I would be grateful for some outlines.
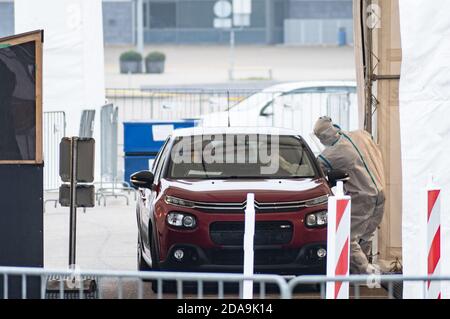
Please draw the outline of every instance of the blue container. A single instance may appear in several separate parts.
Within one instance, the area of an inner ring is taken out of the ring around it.
[[[347,45],[347,36],[346,29],[342,27],[340,29],[339,27],[338,38],[338,45],[342,47]]]
[[[127,155],[155,155],[163,145],[168,135],[172,131],[176,129],[192,127],[196,125],[196,120],[187,120],[185,121],[179,121],[165,122],[161,121],[149,122],[124,122],[124,153]]]
[[[124,178],[125,182],[130,183],[130,176],[136,172],[143,170],[151,170],[153,163],[155,159],[155,156],[125,156],[125,165]]]
[[[186,120],[184,121],[170,121],[134,122],[124,122],[124,144],[123,148],[125,155],[124,180],[129,183],[131,175],[137,171],[146,170],[151,170],[151,166],[153,161],[156,157],[160,149],[163,145],[167,137],[173,130],[183,128],[188,128],[196,126],[197,122],[196,120]]]

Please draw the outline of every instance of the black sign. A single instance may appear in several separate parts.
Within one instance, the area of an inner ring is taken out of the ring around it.
[[[92,183],[94,179],[95,145],[95,140],[92,138],[77,138],[77,145],[76,152],[77,158],[76,181],[80,183]],[[71,138],[62,138],[60,145],[60,176],[63,182],[70,182],[71,145]]]

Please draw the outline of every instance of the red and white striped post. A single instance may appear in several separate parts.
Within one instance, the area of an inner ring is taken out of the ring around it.
[[[331,196],[328,201],[328,222],[327,233],[328,237],[327,242],[327,277],[344,276],[349,276],[350,244],[351,205],[351,198],[344,195],[343,186],[343,182],[338,182],[335,196]],[[349,282],[327,282],[326,295],[326,299],[349,299]]]
[[[441,261],[440,263],[441,252],[441,190],[435,185],[431,177],[427,187],[427,254],[427,274],[430,276],[438,276],[441,272]],[[427,285],[426,294],[427,299],[441,299],[441,283],[438,281],[428,281]]]

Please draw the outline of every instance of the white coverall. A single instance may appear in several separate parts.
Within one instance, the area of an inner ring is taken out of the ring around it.
[[[344,186],[346,193],[351,196],[352,201],[351,212],[351,237],[350,272],[354,274],[361,274],[372,273],[374,269],[368,259],[371,254],[372,241],[375,231],[383,219],[385,198],[384,193],[384,175],[381,152],[368,133],[364,131],[344,132],[338,127],[333,125],[332,120],[326,116],[319,119],[315,126],[314,133],[326,147],[319,157],[319,162],[325,172],[331,170],[342,170],[349,174],[350,179]]]

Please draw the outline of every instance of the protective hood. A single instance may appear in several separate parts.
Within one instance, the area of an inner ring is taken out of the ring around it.
[[[340,130],[338,127],[334,126],[331,118],[327,117],[321,117],[316,123],[314,127],[314,133],[318,138],[323,145],[327,146],[331,146],[337,142],[339,138],[339,134]]]

